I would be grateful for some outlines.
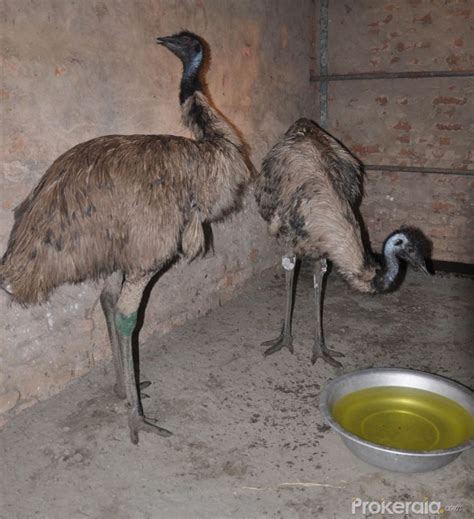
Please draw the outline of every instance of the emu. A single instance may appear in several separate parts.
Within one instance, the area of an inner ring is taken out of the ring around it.
[[[77,283],[89,279],[106,278],[100,297],[112,349],[116,379],[115,390],[118,396],[128,399],[131,409],[128,420],[131,440],[136,445],[141,430],[167,436],[171,433],[144,415],[136,380],[131,340],[143,291],[153,275],[179,256],[192,259],[205,249],[204,224],[218,220],[239,207],[243,191],[253,177],[243,143],[234,129],[210,103],[203,91],[200,74],[207,49],[204,40],[190,32],[184,31],[172,36],[157,38],[157,42],[175,54],[183,64],[179,96],[184,124],[193,132],[194,139],[168,135],[115,135],[99,137],[77,145],[64,153],[51,165],[29,196],[14,211],[14,223],[5,254],[0,262],[0,284],[15,301],[25,306],[46,301],[52,290],[65,283]]]
[[[400,281],[400,259],[406,261],[416,268],[427,272],[422,254],[427,242],[419,229],[402,228],[391,233],[385,241],[383,249],[384,261],[380,265],[363,245],[360,228],[355,212],[361,197],[362,170],[359,162],[349,151],[312,121],[304,118],[296,121],[264,158],[262,170],[256,181],[255,195],[261,216],[268,222],[269,232],[280,240],[284,248],[282,260],[286,281],[286,310],[282,332],[278,338],[262,343],[268,347],[264,354],[269,355],[285,347],[293,353],[291,320],[293,309],[293,280],[297,258],[306,257],[312,260],[316,310],[315,315],[315,336],[311,359],[312,365],[320,358],[337,368],[343,365],[333,357],[342,357],[341,353],[330,350],[325,345],[322,324],[322,311],[323,285],[328,259],[333,262],[350,286],[358,291],[368,293],[379,293],[393,290]]]

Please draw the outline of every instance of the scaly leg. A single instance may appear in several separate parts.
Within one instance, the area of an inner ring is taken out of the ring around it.
[[[119,398],[126,399],[126,393],[124,379],[124,367],[121,350],[115,323],[115,311],[117,302],[121,293],[124,276],[122,272],[115,272],[106,278],[100,297],[101,306],[103,310],[107,326],[108,333],[112,351],[114,367],[116,378],[116,382],[114,386],[114,391]],[[139,384],[140,390],[147,387],[152,383],[148,381],[144,381]],[[142,398],[147,398],[148,395],[141,393]]]
[[[156,421],[145,417],[144,415],[136,380],[132,347],[132,335],[136,325],[137,313],[143,292],[151,277],[149,274],[145,275],[141,274],[133,277],[126,277],[122,289],[119,299],[116,306],[115,319],[118,338],[121,349],[124,368],[124,379],[126,392],[128,401],[131,407],[129,418],[130,435],[132,443],[137,444],[139,440],[138,434],[140,430],[151,432],[164,436],[168,436],[172,433],[158,426]]]
[[[119,341],[115,324],[115,308],[122,289],[123,275],[121,272],[115,272],[106,279],[100,297],[101,304],[105,317],[109,338],[111,344],[114,366],[116,377],[116,382],[114,386],[114,390],[118,397],[125,399],[126,395],[124,380],[124,376],[123,363]]]
[[[332,357],[344,357],[342,353],[332,350],[327,349],[324,339],[322,323],[323,289],[324,278],[327,271],[327,263],[326,259],[322,259],[314,263],[313,270],[313,276],[315,295],[315,337],[313,345],[311,361],[313,366],[319,357],[321,359],[335,367],[342,367],[342,364]]]
[[[280,336],[275,339],[263,342],[261,346],[270,346],[264,353],[265,357],[280,350],[284,347],[287,347],[292,354],[294,351],[292,341],[291,327],[293,308],[293,288],[294,274],[296,263],[296,256],[285,255],[282,259],[282,265],[285,270],[286,288],[286,308],[285,319]]]

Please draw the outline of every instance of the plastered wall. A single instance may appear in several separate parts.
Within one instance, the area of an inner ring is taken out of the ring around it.
[[[309,83],[310,67],[314,66],[315,4],[308,0],[148,0],[81,1],[65,0],[3,0],[1,7],[1,90],[0,251],[4,252],[13,220],[12,210],[36,184],[50,163],[70,146],[102,134],[165,133],[185,134],[179,122],[178,87],[181,69],[177,58],[153,42],[157,35],[168,35],[185,28],[196,32],[206,39],[212,48],[212,64],[207,78],[214,102],[242,132],[250,146],[255,166],[276,139],[298,116],[316,117],[316,85]],[[59,288],[48,304],[27,309],[8,304],[7,296],[1,293],[0,408],[3,419],[54,393],[110,355],[99,301],[100,285],[86,284]],[[242,281],[276,262],[276,252],[250,196],[242,212],[226,223],[214,226],[215,253],[189,265],[179,264],[165,274],[150,294],[141,340],[155,332],[165,332],[188,319],[200,315],[230,295]]]

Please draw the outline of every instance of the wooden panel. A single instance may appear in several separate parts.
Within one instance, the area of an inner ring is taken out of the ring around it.
[[[474,36],[473,32],[474,4],[471,0],[346,0],[330,2],[329,59],[331,73],[341,73],[386,70],[390,72],[412,70],[453,70],[472,69],[474,65]]]
[[[383,241],[389,232],[404,224],[415,225],[421,228],[433,242],[433,259],[474,264],[474,178],[470,177],[408,173],[392,173],[369,171],[366,176],[364,201],[361,209],[375,250],[379,251]]]

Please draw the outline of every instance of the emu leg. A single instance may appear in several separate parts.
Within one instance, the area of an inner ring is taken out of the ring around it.
[[[285,318],[280,336],[275,339],[263,342],[261,346],[270,346],[264,353],[265,357],[280,350],[284,347],[288,348],[292,354],[294,351],[292,341],[291,327],[293,308],[293,288],[294,274],[296,262],[296,256],[291,256],[287,255],[282,257],[282,265],[285,269],[286,289],[286,307]]]
[[[140,430],[150,432],[164,436],[168,436],[172,433],[158,426],[156,421],[144,416],[143,409],[135,375],[135,371],[132,346],[132,335],[136,325],[137,313],[144,289],[150,280],[151,275],[140,275],[132,278],[126,278],[118,301],[116,306],[115,319],[118,337],[121,349],[124,368],[124,379],[127,398],[131,408],[129,419],[130,436],[132,443],[137,444],[139,440],[138,434]]]
[[[311,361],[313,366],[319,357],[321,359],[335,367],[342,367],[342,364],[332,357],[344,357],[342,353],[332,350],[327,349],[324,339],[322,323],[322,315],[324,288],[323,286],[325,275],[327,271],[327,263],[326,259],[322,259],[314,263],[313,270],[313,276],[315,295],[315,337],[313,345]]]
[[[127,397],[125,388],[124,375],[124,367],[121,349],[115,323],[115,315],[116,305],[121,292],[124,276],[122,272],[115,272],[106,279],[100,297],[101,306],[103,310],[107,326],[108,333],[112,351],[114,367],[116,378],[116,382],[114,386],[114,391],[118,397],[124,399]],[[144,389],[152,383],[148,381],[144,381],[139,384],[140,389]],[[141,398],[148,398],[148,395],[141,393]]]
[[[109,276],[106,280],[100,296],[101,305],[105,316],[109,338],[111,344],[116,380],[114,390],[118,397],[125,399],[126,395],[124,377],[123,361],[119,341],[115,324],[115,308],[122,289],[123,275],[120,271]]]

